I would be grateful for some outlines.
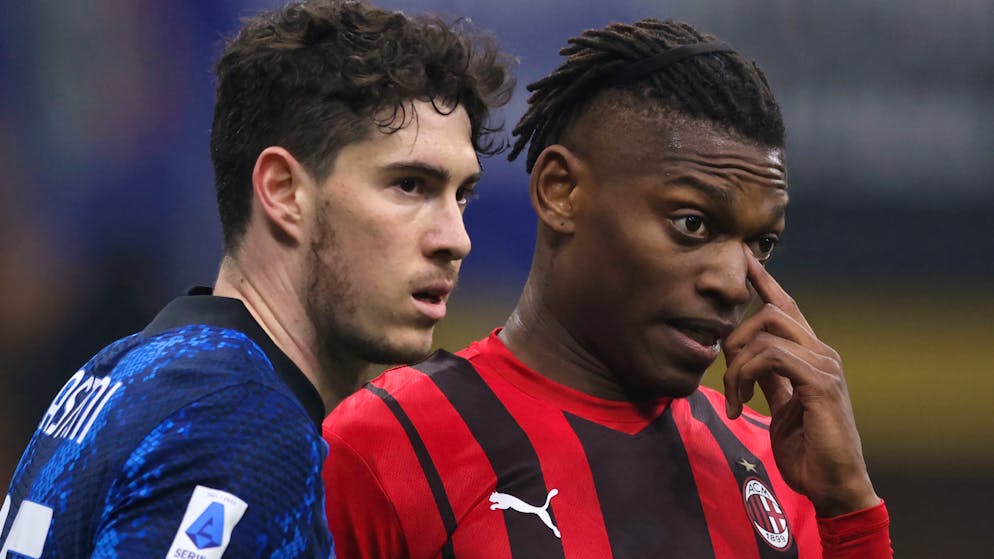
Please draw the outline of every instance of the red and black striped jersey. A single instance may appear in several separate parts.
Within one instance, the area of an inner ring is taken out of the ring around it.
[[[775,465],[770,445],[768,419],[748,409],[734,422],[724,415],[724,396],[704,387],[684,399],[664,399],[647,406],[599,399],[558,384],[527,368],[506,349],[495,333],[455,355],[441,351],[418,365],[390,370],[344,401],[324,422],[324,434],[331,448],[324,472],[327,489],[328,516],[340,558],[521,558],[606,559],[685,558],[746,559],[823,557],[837,559],[891,557],[888,513],[883,505],[834,519],[816,519],[811,501],[787,487]]]

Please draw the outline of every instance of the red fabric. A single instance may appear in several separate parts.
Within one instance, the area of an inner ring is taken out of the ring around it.
[[[331,448],[324,472],[327,488],[327,511],[339,558],[347,559],[383,557],[424,559],[442,557],[447,538],[445,524],[424,470],[409,435],[413,429],[437,471],[456,526],[449,545],[455,557],[496,559],[512,557],[505,515],[489,506],[498,479],[486,454],[449,399],[425,373],[406,367],[388,371],[371,383],[375,390],[365,389],[343,402],[324,422],[324,432]],[[571,415],[635,437],[669,408],[684,446],[716,559],[757,559],[770,556],[746,512],[742,488],[710,427],[693,416],[687,399],[663,399],[649,407],[598,399],[555,383],[522,365],[503,345],[495,333],[457,354],[468,360],[520,428],[537,455],[546,490],[559,489],[551,507],[566,559],[611,559],[612,546],[584,445],[567,418]],[[718,392],[701,388],[707,402],[734,437],[766,468],[770,488],[786,517],[800,559],[823,557],[828,559],[891,558],[886,507],[880,506],[836,518],[816,519],[810,501],[788,488],[777,471],[770,448],[768,431],[745,419],[729,420],[724,416],[724,397]],[[768,419],[748,409],[745,413],[756,422],[768,425]],[[405,429],[397,415],[398,408],[410,423]],[[395,401],[393,410],[384,402],[383,393]],[[771,523],[759,515],[767,529]]]
[[[825,559],[854,559],[884,557],[894,557],[889,534],[889,516],[885,503],[881,503],[875,507],[831,518],[819,518],[818,522]]]

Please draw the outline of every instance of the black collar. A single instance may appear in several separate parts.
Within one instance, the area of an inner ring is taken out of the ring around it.
[[[319,429],[325,414],[322,401],[315,387],[300,370],[276,345],[255,320],[241,300],[212,295],[212,288],[199,286],[189,290],[186,296],[175,299],[162,309],[156,317],[141,333],[146,336],[152,336],[173,328],[194,324],[210,325],[236,330],[245,334],[263,350],[273,365],[277,373],[291,389]]]

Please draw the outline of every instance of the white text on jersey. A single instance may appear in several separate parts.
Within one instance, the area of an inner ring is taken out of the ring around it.
[[[81,368],[69,380],[53,401],[41,422],[39,430],[52,437],[74,439],[77,444],[81,442],[106,403],[121,386],[122,382],[117,382],[112,385],[110,377],[97,378],[86,374]]]

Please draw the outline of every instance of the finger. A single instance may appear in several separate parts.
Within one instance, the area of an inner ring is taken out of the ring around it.
[[[740,383],[738,375],[732,375],[730,366],[723,376],[724,393],[726,401],[726,416],[730,419],[736,419],[742,414],[743,404],[739,395],[739,387]]]
[[[748,357],[733,371],[726,372],[726,382],[728,389],[737,396],[733,404],[729,406],[729,417],[734,420],[741,414],[743,406],[747,402],[746,395],[751,399],[754,392],[754,387],[757,381],[770,407],[771,415],[775,417],[791,398],[794,390],[790,378],[797,369],[810,368],[810,364],[794,356],[790,351],[778,346],[768,346],[756,354]]]
[[[794,393],[793,387],[787,378],[774,374],[770,374],[759,378],[757,382],[766,400],[769,407],[771,416],[780,416],[782,411],[792,398]]]
[[[793,388],[787,378],[778,375],[775,370],[767,370],[767,374],[756,379],[738,378],[727,375],[724,377],[726,401],[726,414],[729,419],[737,419],[742,413],[746,404],[754,397],[754,388],[758,383],[766,399],[772,415],[777,413],[793,396]]]
[[[788,294],[750,251],[746,248],[747,260],[747,279],[754,288],[761,299],[765,302],[779,308],[810,331],[810,327],[793,298]]]
[[[802,345],[816,352],[826,354],[831,353],[830,348],[820,341],[806,325],[800,323],[781,309],[771,304],[766,304],[756,313],[741,323],[721,342],[727,364],[749,343],[761,333],[769,333]]]
[[[763,332],[755,341],[744,348],[729,365],[723,377],[727,407],[728,418],[735,419],[740,415],[743,407],[753,398],[756,381],[770,385],[765,388],[761,385],[761,390],[779,396],[781,391],[785,392],[787,400],[793,392],[788,380],[776,374],[774,370],[764,371],[765,375],[757,376],[750,376],[744,371],[743,366],[751,362],[756,356],[765,351],[772,345],[786,342],[778,342],[776,337]]]
[[[768,333],[761,333],[730,362],[723,378],[730,411],[738,413],[740,406],[751,400],[754,394],[754,385],[758,381],[772,410],[784,404],[793,394],[793,383],[799,386],[817,381],[828,371],[840,370],[841,366],[834,356],[817,353],[803,346]],[[764,363],[768,368],[762,370]]]

